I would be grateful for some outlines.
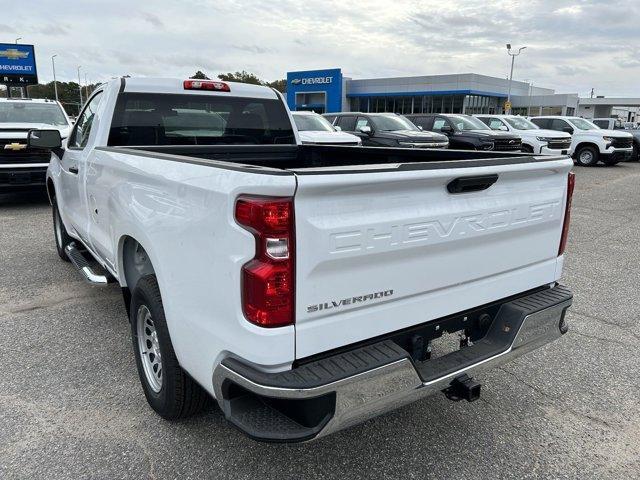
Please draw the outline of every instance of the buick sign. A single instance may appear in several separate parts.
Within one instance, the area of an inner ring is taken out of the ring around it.
[[[304,85],[325,84],[331,84],[333,79],[330,75],[326,77],[322,77],[302,78],[292,79],[291,82],[292,85],[300,85],[300,84]]]

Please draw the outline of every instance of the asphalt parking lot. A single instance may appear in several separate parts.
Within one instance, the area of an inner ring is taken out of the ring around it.
[[[137,376],[124,307],[118,287],[98,289],[85,285],[70,265],[59,261],[54,249],[50,209],[43,195],[28,194],[0,196],[0,473],[0,478],[263,478],[487,478],[640,478],[640,294],[640,163],[624,163],[612,168],[576,168],[577,182],[564,281],[576,294],[569,316],[571,331],[557,342],[480,377],[484,389],[480,401],[453,403],[438,395],[311,444],[269,445],[252,442],[226,423],[217,407],[189,420],[173,423],[160,419],[146,404]]]

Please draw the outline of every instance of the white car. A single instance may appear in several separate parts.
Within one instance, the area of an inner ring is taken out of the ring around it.
[[[11,191],[44,186],[46,170],[49,164],[50,152],[40,149],[33,149],[27,148],[27,133],[33,129],[54,129],[58,130],[62,139],[67,138],[72,124],[62,107],[57,101],[41,99],[10,99],[0,98],[0,192]]]
[[[568,154],[571,147],[571,135],[568,133],[541,129],[536,125],[524,117],[512,115],[500,115],[483,114],[475,116],[492,129],[510,132],[519,135],[522,139],[522,151],[535,154],[550,155],[555,155]]]
[[[337,130],[331,123],[322,116],[314,112],[304,111],[297,111],[292,113],[295,125],[299,133],[302,144],[344,145],[361,145],[362,143],[359,137],[348,133]]]
[[[570,153],[579,166],[595,166],[600,160],[606,165],[614,165],[622,161],[631,160],[633,153],[633,136],[629,133],[618,130],[606,130],[583,118],[568,116],[543,116],[531,118],[532,122],[541,128],[551,130],[566,132],[572,135],[572,140]]]
[[[573,188],[570,158],[529,156],[497,151],[461,151],[408,148],[329,148],[301,143],[282,95],[267,87],[209,80],[122,78],[97,87],[80,114],[63,150],[57,130],[31,130],[28,141],[33,148],[53,148],[46,184],[53,211],[55,244],[60,258],[70,260],[87,282],[121,290],[131,325],[132,344],[142,388],[151,407],[164,418],[175,419],[194,414],[213,396],[227,419],[254,439],[277,442],[306,441],[346,428],[426,396],[443,392],[452,399],[478,400],[481,386],[472,376],[551,342],[569,329],[564,316],[573,299],[570,290],[558,284],[563,266]],[[449,345],[438,358],[430,358],[431,346]]]

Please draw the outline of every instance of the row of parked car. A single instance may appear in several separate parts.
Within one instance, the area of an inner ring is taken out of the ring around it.
[[[467,150],[486,150],[523,152],[540,155],[570,154],[581,166],[592,166],[601,161],[607,165],[638,158],[640,131],[633,132],[602,128],[590,121],[579,117],[559,116],[547,116],[528,118],[513,115],[415,114],[405,116],[392,113],[368,113],[346,112],[321,115],[311,112],[293,112],[294,119],[303,143],[355,145],[410,148],[447,148]]]

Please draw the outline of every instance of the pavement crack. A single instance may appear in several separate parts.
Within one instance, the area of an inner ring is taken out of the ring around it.
[[[597,322],[617,328],[627,333],[636,339],[640,341],[640,335],[632,331],[628,326],[619,324],[614,322],[595,315],[588,314],[579,310],[572,308],[571,312],[573,316],[574,315],[582,316]]]
[[[557,397],[529,383],[522,379],[514,373],[507,370],[503,367],[496,367],[500,370],[506,373],[522,384],[549,400],[553,401],[553,406],[557,408],[561,402],[562,404],[561,408],[562,408],[575,416],[586,419],[590,422],[595,423],[603,427],[610,429],[615,429],[616,427],[602,419],[589,414],[578,411],[566,405],[559,396]]]

